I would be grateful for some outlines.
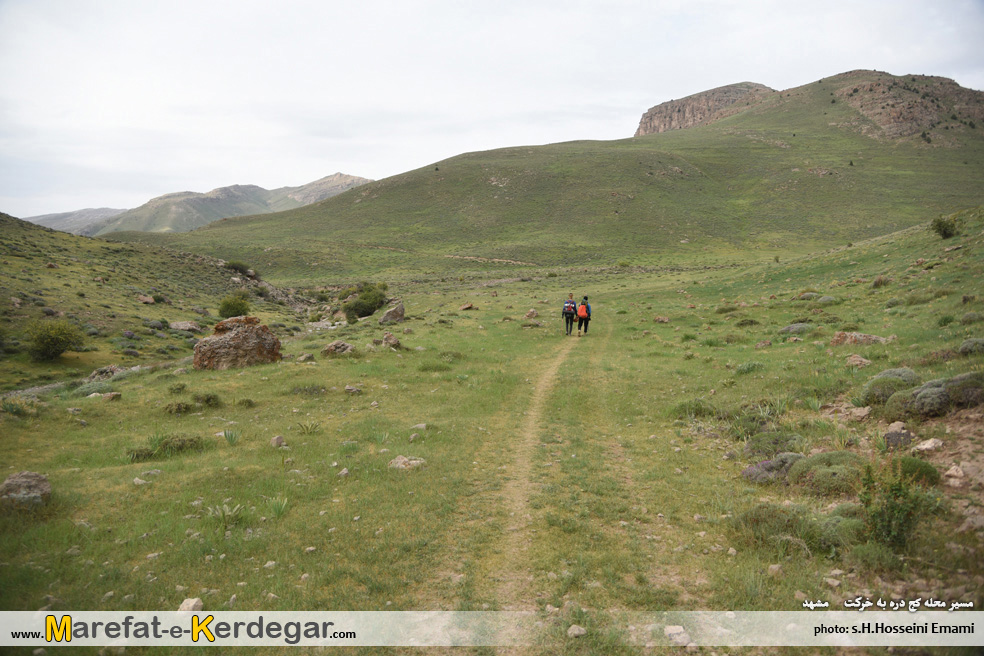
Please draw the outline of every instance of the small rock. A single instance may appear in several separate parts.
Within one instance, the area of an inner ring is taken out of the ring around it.
[[[102,603],[106,603],[112,599],[115,595],[115,591],[109,591],[103,595],[102,599]]]
[[[278,435],[271,438],[271,446],[275,448],[279,448],[285,446],[285,441],[282,435]]]
[[[361,388],[356,387],[351,385],[345,385],[345,392],[353,395],[360,394],[362,392]]]
[[[203,603],[201,598],[187,598],[179,605],[178,611],[199,611],[203,609]]]
[[[312,553],[316,551],[316,547],[310,546],[305,548],[305,553]]]
[[[579,625],[575,624],[570,626],[567,632],[567,635],[572,638],[582,637],[587,634],[587,630]]]
[[[965,475],[963,470],[959,465],[955,465],[948,469],[944,476],[948,477],[962,479]]]
[[[343,468],[337,475],[339,477],[345,477],[349,475],[349,471],[347,468]]]
[[[768,574],[771,576],[778,576],[782,571],[782,564],[770,564],[768,568]]]
[[[272,561],[267,561],[265,565],[263,567],[266,569],[272,569],[276,567],[278,562],[270,560]]]
[[[388,466],[395,469],[408,470],[414,469],[423,465],[427,462],[424,459],[416,457],[408,457],[401,455],[399,455],[389,462]]]
[[[933,438],[922,442],[921,442],[912,448],[912,451],[917,452],[927,452],[939,450],[943,447],[944,443],[938,438]]]
[[[296,361],[302,363],[307,362],[314,361],[314,355],[310,353],[303,353],[298,356]]]
[[[23,508],[41,507],[47,504],[50,499],[52,489],[47,476],[39,473],[27,471],[22,471],[11,475],[0,485],[0,507]]]
[[[133,480],[133,484],[139,486],[148,484],[148,481],[146,481],[136,476]]]
[[[829,588],[836,589],[841,585],[841,581],[837,579],[831,578],[825,578],[824,581]]]

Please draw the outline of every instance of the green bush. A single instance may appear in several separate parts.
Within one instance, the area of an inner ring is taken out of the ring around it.
[[[243,275],[247,275],[247,272],[252,268],[245,263],[241,261],[227,261],[224,266],[229,269],[233,270]],[[259,277],[254,269],[254,277]]]
[[[892,550],[882,543],[869,541],[862,544],[855,545],[847,555],[847,562],[859,570],[864,571],[885,572],[889,573],[899,569],[902,563]]]
[[[386,292],[387,288],[386,283],[361,283],[357,289],[357,298],[342,304],[341,309],[349,323],[355,323],[358,318],[370,316],[385,304],[387,300]]]
[[[865,524],[861,519],[838,516],[817,517],[801,506],[782,506],[770,503],[762,503],[736,515],[730,522],[730,526],[739,539],[758,547],[771,547],[783,553],[792,548],[797,548],[810,554],[816,552],[827,554],[846,548],[863,539]]]
[[[861,483],[860,501],[865,510],[865,521],[870,538],[888,547],[900,550],[904,548],[924,510],[920,496],[916,494],[904,476],[894,473],[876,478],[870,464],[865,470]]]
[[[913,483],[930,486],[935,486],[940,482],[941,476],[938,470],[930,463],[918,458],[910,456],[903,456],[892,461],[892,470],[899,476]]]
[[[251,309],[250,303],[242,295],[235,294],[226,297],[221,301],[218,312],[219,316],[225,319],[238,316],[245,316],[249,314]]]
[[[894,393],[913,387],[910,383],[898,378],[884,377],[882,378],[875,378],[865,385],[861,393],[861,399],[864,405],[870,406],[877,405],[884,405]]]
[[[939,216],[931,222],[931,229],[943,239],[948,239],[960,233],[956,217],[949,217]]]
[[[745,445],[745,452],[750,455],[770,458],[779,453],[796,451],[803,442],[802,436],[778,432],[762,432],[754,435],[748,439]]]
[[[203,452],[207,445],[201,437],[195,436],[156,434],[148,438],[148,446],[134,447],[127,450],[127,456],[130,462],[136,462],[155,459],[167,458],[178,453],[189,451]]]
[[[32,359],[36,361],[49,361],[57,358],[66,351],[78,351],[84,347],[84,335],[81,329],[70,321],[62,320],[42,321],[38,320],[31,323],[28,328],[28,336],[29,342],[28,351]]]
[[[865,462],[863,458],[857,454],[849,451],[833,451],[810,456],[796,462],[790,469],[788,478],[791,483],[803,485],[816,495],[823,496],[835,496],[853,493],[857,488],[861,475],[861,469]]]

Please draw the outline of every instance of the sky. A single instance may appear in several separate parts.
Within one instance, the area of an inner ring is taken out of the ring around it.
[[[23,217],[95,207],[133,208],[167,192],[208,190],[234,184],[256,184],[269,189],[301,185],[337,172],[380,180],[466,152],[585,139],[607,140],[632,137],[643,112],[655,105],[727,84],[748,81],[783,90],[854,69],[946,76],[969,88],[984,90],[984,0],[831,0],[811,3],[787,0],[500,0],[491,3],[468,0],[222,0],[0,0],[0,212]]]

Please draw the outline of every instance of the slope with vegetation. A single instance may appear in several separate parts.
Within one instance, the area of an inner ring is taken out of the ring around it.
[[[982,110],[982,93],[962,89],[959,104],[932,85],[932,78],[894,78],[885,74],[850,73],[772,94],[734,114],[705,125],[613,142],[578,142],[471,153],[373,183],[322,203],[278,214],[229,219],[183,235],[113,234],[114,239],[140,241],[224,257],[240,256],[262,267],[270,280],[306,285],[324,276],[351,278],[364,275],[398,278],[465,276],[471,271],[529,263],[529,268],[626,264],[648,266],[699,262],[716,265],[765,260],[885,234],[925,220],[927,216],[981,203],[980,171],[984,169],[984,131],[972,117]],[[896,93],[936,100],[955,120],[926,115],[928,142],[919,135],[894,136],[853,105],[867,103],[884,88],[886,105]]]
[[[981,602],[982,407],[954,405],[938,417],[910,417],[905,426],[919,441],[936,437],[942,446],[915,456],[887,436],[889,415],[878,405],[852,419],[852,403],[880,371],[908,369],[923,382],[981,374],[984,354],[960,347],[984,336],[979,280],[984,279],[984,216],[979,208],[952,216],[957,234],[943,240],[927,223],[818,254],[727,270],[641,272],[630,268],[593,269],[493,284],[454,280],[400,286],[408,317],[398,348],[375,346],[385,329],[371,319],[322,333],[300,333],[284,342],[285,362],[238,371],[208,372],[162,367],[108,380],[104,389],[122,393],[112,405],[68,388],[34,400],[8,401],[0,415],[8,459],[14,468],[48,472],[55,489],[53,505],[35,515],[0,515],[0,558],[4,609],[175,609],[184,597],[202,595],[206,610],[304,610],[530,609],[544,620],[534,653],[637,653],[637,646],[654,639],[630,613],[671,609],[798,610],[804,599],[827,599],[836,609],[857,596]],[[564,337],[559,307],[569,290],[590,295],[595,317],[587,337]],[[784,482],[752,483],[741,473],[778,450],[804,457]],[[836,331],[867,332],[893,340],[869,345],[835,346]],[[357,346],[351,356],[300,358],[339,337]],[[400,455],[420,466],[407,470],[390,466]],[[587,628],[584,638],[568,638],[571,623]],[[852,354],[873,363],[861,369]],[[281,435],[287,449],[270,446]]]

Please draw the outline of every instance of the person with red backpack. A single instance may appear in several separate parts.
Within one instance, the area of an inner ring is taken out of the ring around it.
[[[570,336],[572,333],[577,304],[573,297],[573,293],[570,293],[568,298],[564,303],[562,313],[563,318],[564,316],[566,327],[566,335]]]
[[[578,326],[578,336],[581,336],[582,325],[585,336],[588,331],[588,325],[591,318],[591,308],[588,302],[588,297],[584,295],[582,302],[577,306]]]

